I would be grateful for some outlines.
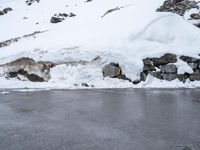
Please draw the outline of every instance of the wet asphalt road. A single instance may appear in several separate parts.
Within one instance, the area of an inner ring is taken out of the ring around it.
[[[11,92],[0,96],[0,150],[192,150],[200,150],[200,89],[183,90],[163,89],[128,89],[126,90],[58,90],[30,92]]]

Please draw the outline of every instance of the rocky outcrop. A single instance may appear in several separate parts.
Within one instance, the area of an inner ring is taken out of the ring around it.
[[[30,34],[24,35],[20,37],[13,38],[2,42],[0,42],[0,48],[8,46],[13,43],[17,42],[22,39],[26,38],[33,37],[38,34],[46,32],[47,31],[35,31],[35,32]]]
[[[187,0],[165,0],[162,6],[155,11],[160,12],[172,12],[180,15],[183,16],[187,10],[191,10],[189,9],[195,8],[199,9],[198,2]]]
[[[7,14],[8,12],[12,11],[12,8],[8,7],[6,8],[5,8],[2,10],[0,10],[0,16],[3,15]]]
[[[143,60],[144,67],[143,68],[143,72],[140,73],[140,81],[145,81],[148,75],[150,75],[156,78],[163,80],[171,81],[177,79],[178,79],[183,82],[185,82],[187,78],[188,79],[191,81],[193,81],[200,80],[200,59],[194,58],[195,57],[184,56],[180,56],[179,59],[185,62],[191,67],[194,72],[195,73],[190,74],[188,73],[182,74],[178,74],[177,72],[178,68],[177,67],[174,63],[176,63],[177,59],[177,57],[176,55],[167,53],[167,54],[158,58],[147,58]]]
[[[47,81],[51,78],[50,73],[50,68],[54,67],[54,64],[50,62],[37,62],[30,58],[29,58],[23,57],[25,58],[21,58],[9,63],[2,65],[0,65],[1,68],[4,68],[5,74],[6,72],[7,78],[19,77],[18,76],[18,75],[22,75],[24,76],[31,81],[36,82],[40,82]]]
[[[30,6],[34,3],[36,2],[39,3],[41,1],[39,0],[27,0],[25,1],[28,6]]]
[[[68,14],[64,13],[54,14],[54,16],[52,16],[50,22],[53,23],[57,23],[61,22],[65,20],[65,18],[70,17],[74,17],[77,15],[75,14],[71,12],[71,13]]]

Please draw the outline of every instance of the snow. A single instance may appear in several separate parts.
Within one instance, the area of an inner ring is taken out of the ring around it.
[[[14,43],[7,47],[0,48],[0,64],[4,64],[21,57],[30,57],[38,61],[51,61],[55,63],[60,64],[51,70],[51,81],[42,83],[34,83],[27,81],[20,81],[16,79],[8,80],[0,76],[0,86],[6,88],[54,88],[58,89],[67,88],[83,88],[80,84],[85,83],[96,88],[122,88],[165,87],[199,87],[200,83],[187,81],[184,85],[177,80],[171,82],[163,81],[150,77],[146,82],[135,85],[128,82],[117,79],[103,78],[101,70],[104,65],[110,62],[118,62],[126,76],[134,80],[139,78],[139,74],[142,69],[142,59],[149,57],[159,57],[166,53],[171,53],[179,55],[193,56],[199,59],[200,49],[200,30],[178,15],[170,13],[159,13],[154,11],[163,3],[163,0],[95,0],[87,3],[83,0],[41,0],[40,3],[35,3],[28,7],[23,0],[15,0],[6,2],[0,2],[0,9],[6,7],[12,7],[13,11],[3,16],[0,16],[0,22],[2,22],[0,30],[0,41],[2,41],[39,31],[48,31],[32,37],[20,40],[16,43]],[[77,17],[67,18],[62,22],[57,24],[50,24],[50,18],[56,13],[69,13],[71,12],[75,13]],[[188,72],[192,70],[183,62],[180,59],[177,63],[179,73]],[[101,17],[107,10],[119,7],[121,9],[108,14],[103,18]],[[95,62],[91,61],[97,57],[101,57],[99,61]],[[81,64],[83,61],[88,63],[85,65]],[[187,12],[186,17],[192,12]],[[0,75],[3,73],[0,69]],[[22,19],[26,17],[29,19]]]

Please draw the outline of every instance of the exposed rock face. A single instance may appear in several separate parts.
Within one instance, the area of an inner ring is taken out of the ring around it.
[[[70,17],[74,17],[77,15],[75,14],[71,12],[71,13],[68,14],[64,13],[54,14],[54,16],[52,16],[50,22],[53,23],[58,23],[63,21],[64,20],[66,19],[64,18]]]
[[[65,19],[60,17],[53,17],[55,16],[51,17],[51,18],[50,22],[53,23],[58,23],[63,21]]]
[[[30,81],[37,82],[47,81],[51,78],[50,73],[50,68],[54,67],[54,65],[53,63],[45,62],[35,62],[33,59],[29,58],[20,58],[20,59],[13,61],[13,62],[2,65],[0,67],[3,67],[5,71],[8,75],[8,76],[12,78],[13,77],[17,77],[18,74],[26,76]]]
[[[1,11],[0,9],[0,16],[6,14],[11,11],[12,11],[12,8],[8,7],[6,8],[5,8]]]
[[[22,39],[32,37],[36,35],[47,31],[35,31],[35,32],[30,34],[24,35],[20,37],[13,38],[2,42],[0,42],[0,48],[8,46],[13,43],[17,42]]]
[[[161,12],[172,12],[180,15],[183,16],[187,10],[189,10],[193,8],[199,8],[198,3],[194,1],[186,0],[165,0],[162,6],[159,6],[161,7],[156,10],[156,11]]]
[[[26,4],[29,6],[36,2],[39,3],[41,1],[39,0],[26,0]]]
[[[177,60],[177,56],[173,54],[169,54],[169,53],[159,58],[147,58],[143,60],[144,67],[143,68],[143,72],[140,73],[140,79],[141,81],[145,81],[148,75],[150,75],[159,79],[164,80],[171,81],[175,79],[179,79],[182,82],[186,82],[186,79],[190,79],[192,81],[200,80],[200,60],[196,58],[187,56],[181,56],[179,57],[182,61],[187,62],[188,66],[189,66],[193,69],[194,73],[192,74],[184,73],[186,74],[177,74],[177,70],[178,70],[177,66],[174,64]],[[160,69],[161,70],[154,71],[156,70],[152,69],[156,67]]]

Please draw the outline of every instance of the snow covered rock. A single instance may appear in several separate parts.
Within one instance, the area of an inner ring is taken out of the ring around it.
[[[165,0],[162,6],[159,6],[161,7],[156,10],[159,12],[172,12],[180,15],[183,16],[187,10],[189,10],[193,8],[199,8],[198,3],[194,1],[186,0]]]
[[[1,69],[2,67],[6,73],[10,78],[16,77],[19,75],[23,75],[29,79],[31,81],[36,82],[40,82],[47,81],[51,78],[50,73],[50,68],[54,67],[54,64],[49,62],[35,62],[33,59],[29,58],[21,58],[19,59],[3,65],[0,65]]]

